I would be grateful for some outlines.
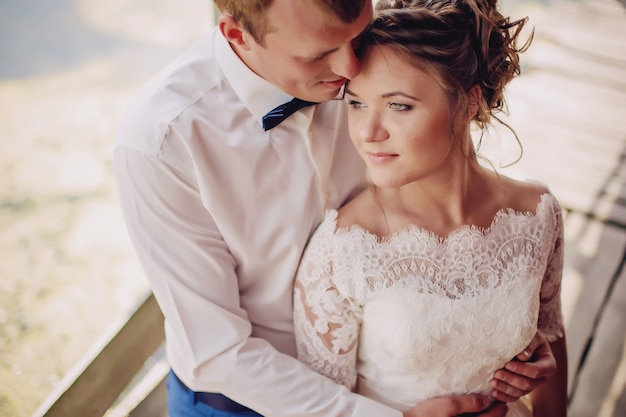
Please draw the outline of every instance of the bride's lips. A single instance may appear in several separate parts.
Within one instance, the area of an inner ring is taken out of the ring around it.
[[[374,163],[384,163],[389,162],[395,159],[400,155],[396,154],[380,152],[367,152],[366,154],[369,160],[370,161]]]

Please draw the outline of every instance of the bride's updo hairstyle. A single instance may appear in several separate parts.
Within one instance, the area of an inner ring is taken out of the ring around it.
[[[361,58],[373,46],[382,45],[387,46],[406,57],[408,61],[435,78],[447,94],[456,111],[454,115],[462,114],[467,108],[469,90],[476,85],[480,87],[482,95],[478,110],[473,119],[482,130],[486,127],[494,113],[505,109],[504,87],[520,72],[519,53],[527,50],[533,35],[521,47],[517,47],[517,39],[528,18],[512,21],[499,12],[496,0],[380,0],[376,6],[377,15],[361,38],[356,54]],[[462,121],[454,116],[453,120]]]

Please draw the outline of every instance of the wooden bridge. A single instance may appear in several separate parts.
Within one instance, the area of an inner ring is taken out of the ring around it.
[[[569,357],[569,416],[574,417],[621,417],[626,416],[626,199],[626,5],[624,0],[563,0],[550,2],[550,8],[534,3],[534,8],[527,10],[536,29],[534,42],[524,59],[524,74],[513,82],[508,93],[510,116],[505,118],[516,130],[524,146],[523,160],[501,171],[514,176],[537,179],[549,185],[565,209],[566,239],[566,262],[563,281],[563,308],[566,320]],[[169,369],[162,353],[163,330],[161,314],[153,298],[149,295],[128,320],[65,379],[38,411],[36,417],[67,416],[166,416],[163,378]],[[503,162],[516,152],[516,143],[504,132],[497,131],[485,143],[487,153]]]

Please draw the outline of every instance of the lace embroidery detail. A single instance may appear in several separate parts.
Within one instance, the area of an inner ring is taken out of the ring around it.
[[[296,282],[294,297],[296,339],[299,357],[313,369],[352,389],[364,390],[384,402],[407,407],[424,398],[447,393],[485,392],[492,372],[525,347],[537,329],[551,341],[563,336],[560,300],[560,286],[563,263],[563,233],[561,208],[550,193],[543,195],[535,213],[519,213],[509,209],[498,212],[489,228],[463,226],[444,239],[417,227],[408,227],[382,240],[358,226],[337,230],[337,211],[330,211],[312,238],[302,259]]]

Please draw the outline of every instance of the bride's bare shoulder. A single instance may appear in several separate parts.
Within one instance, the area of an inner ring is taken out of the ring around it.
[[[503,178],[505,184],[506,194],[506,203],[505,205],[520,212],[534,212],[541,200],[542,196],[549,192],[548,188],[543,184],[536,182],[521,181],[507,177]]]

